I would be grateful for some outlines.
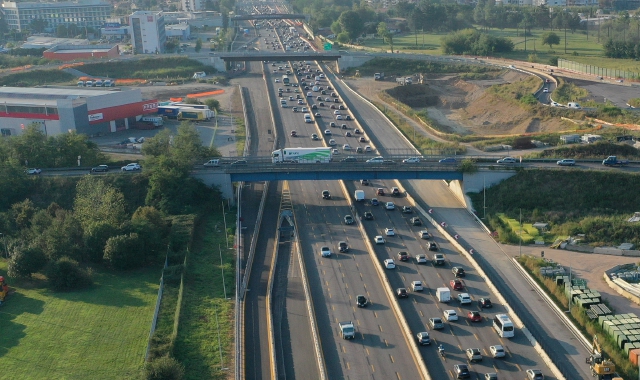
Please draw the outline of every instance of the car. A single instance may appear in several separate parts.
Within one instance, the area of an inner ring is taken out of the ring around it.
[[[339,251],[340,252],[348,252],[350,249],[346,241],[341,241],[338,243]]]
[[[373,206],[378,206],[379,204],[379,202],[377,198],[373,198],[370,200],[370,204]]]
[[[313,115],[317,118],[321,118],[322,117],[320,113],[316,113]]]
[[[482,317],[480,313],[477,311],[469,311],[467,315],[468,319],[472,322],[480,322],[482,321]]]
[[[137,163],[130,163],[120,169],[123,171],[132,171],[141,170],[141,166]]]
[[[306,113],[308,112],[308,109],[306,107],[302,107],[301,112]]]
[[[322,246],[320,250],[320,253],[321,257],[329,257],[331,256],[331,252],[329,247],[327,246]]]
[[[321,101],[322,99],[322,97],[318,96],[317,95],[316,100]]]
[[[280,79],[276,78],[275,81],[275,83],[280,83]]]
[[[333,148],[332,150],[332,154],[335,155],[339,155],[340,153],[338,149]]]
[[[378,235],[379,236],[375,236],[374,240],[375,244],[385,244],[385,240],[382,236]]]
[[[356,157],[350,156],[349,156],[345,158],[339,161],[343,162],[356,162],[358,161]]]
[[[392,187],[391,190],[391,195],[394,196],[398,196],[400,195],[400,191],[399,191],[398,187]]]
[[[352,216],[350,215],[345,215],[344,219],[344,223],[347,225],[349,225],[354,224],[354,220]]]
[[[38,168],[30,168],[25,170],[25,173],[29,175],[36,175],[41,174],[42,170]]]
[[[336,115],[336,120],[343,120],[343,119],[342,115]]]
[[[402,160],[403,163],[420,163],[420,158],[418,157],[411,157]]]
[[[388,236],[395,236],[395,230],[392,228],[385,228],[385,235]]]
[[[370,184],[369,180],[365,179],[361,179],[360,182],[361,185],[365,186],[369,186]]]
[[[430,345],[431,341],[428,332],[420,332],[416,334],[416,337],[418,345]]]
[[[368,299],[363,295],[357,295],[356,298],[356,303],[358,307],[366,307],[369,303]]]
[[[351,116],[347,114],[346,116],[345,114],[345,120],[349,121],[353,120]]]
[[[337,107],[336,106],[332,104],[330,107],[330,109],[337,109]]]
[[[462,290],[464,289],[464,285],[462,281],[458,279],[452,279],[454,280],[450,280],[450,286],[451,286],[453,290]]]
[[[443,315],[446,321],[456,321],[458,320],[458,316],[455,310],[444,310]]]
[[[537,369],[528,369],[526,370],[527,378],[530,380],[543,380],[544,378],[544,376],[541,370]]]
[[[324,134],[328,136],[332,135],[332,131],[328,129],[324,131]]]
[[[478,361],[482,361],[482,355],[480,349],[476,348],[469,348],[465,350],[466,354],[467,357],[470,362]]]
[[[315,104],[314,103],[311,107],[312,110],[317,110],[318,108],[319,107]]]
[[[351,150],[351,146],[348,144],[344,144],[343,146],[343,150],[349,151]]]
[[[348,128],[347,124],[341,124],[341,129],[345,129],[344,130],[348,129]]]
[[[338,110],[336,110],[332,113],[334,113],[334,115],[339,115],[342,113]]]
[[[380,196],[384,196],[385,194],[384,189],[382,188],[377,188],[376,191],[376,195]]]
[[[347,131],[345,134],[345,137],[352,137],[352,136],[351,132]]]
[[[501,345],[493,345],[488,348],[490,348],[490,352],[494,359],[495,358],[501,358],[506,356],[506,353],[503,346]]]
[[[423,289],[424,289],[421,281],[413,281],[411,284],[412,291],[423,291]]]
[[[407,288],[397,288],[396,290],[396,294],[398,298],[408,298],[408,293],[406,289]]]
[[[421,226],[422,224],[421,219],[418,217],[414,217],[410,219],[410,223],[414,226]]]
[[[419,264],[426,264],[427,262],[427,256],[424,254],[417,254],[415,257],[416,263]]]
[[[337,144],[335,140],[333,139],[331,139],[328,141],[328,145],[332,146],[336,146]]]
[[[492,308],[492,303],[490,299],[488,298],[480,298],[478,301],[478,305],[481,309],[484,308]]]
[[[290,132],[290,136],[293,137],[297,137],[297,131],[293,130]]]
[[[373,214],[369,211],[365,211],[363,214],[363,219],[368,220],[373,220]]]
[[[388,259],[384,260],[384,265],[386,269],[395,269],[395,264],[393,260],[391,259]]]
[[[444,255],[440,253],[437,253],[433,256],[432,261],[434,265],[444,265],[445,263],[445,259]]]
[[[299,105],[303,105],[304,103],[305,102],[301,99],[298,99],[297,104]]]
[[[386,202],[385,205],[385,209],[388,210],[394,210],[395,208],[395,204],[392,202]]]
[[[428,246],[429,251],[437,251],[438,249],[438,248],[435,242],[430,242],[429,241]]]
[[[318,135],[314,133],[314,134],[311,135],[311,139],[314,141],[320,140],[319,139]]]
[[[91,171],[92,172],[108,172],[109,170],[109,169],[108,165],[99,165],[97,166],[92,168]],[[206,165],[210,162],[208,162],[203,165],[205,166],[212,166],[210,165]]]
[[[544,88],[543,91],[543,93],[548,93],[549,91],[549,89],[548,88]]]
[[[465,277],[465,272],[464,268],[455,266],[457,267],[455,267],[452,268],[452,273],[457,277]]]
[[[331,195],[329,191],[330,190],[323,190],[322,193],[322,198],[325,199],[331,199]]]
[[[372,152],[372,148],[368,145],[367,144],[364,148],[364,151],[368,153],[371,152]]]
[[[438,162],[442,164],[453,164],[457,163],[457,160],[454,158],[450,157],[448,158],[440,159]]]
[[[366,161],[368,163],[375,163],[379,164],[384,162],[384,158],[380,156],[378,156],[373,158],[372,158]],[[366,148],[365,146],[365,150],[366,152]]]
[[[404,251],[401,251],[397,253],[398,260],[403,261],[407,261],[409,260],[409,256],[408,252]]]
[[[289,96],[289,99],[290,101],[294,101],[294,97],[293,96]],[[290,89],[287,89],[287,91],[288,93]]]
[[[428,230],[422,230],[417,234],[419,235],[421,239],[423,239],[427,240],[431,238],[431,236]]]
[[[297,111],[298,113],[298,108],[296,107],[292,107],[292,112],[296,113]]]
[[[486,373],[484,376],[484,380],[498,380],[498,376],[497,373],[493,372],[489,372],[491,373]]]
[[[471,376],[469,371],[467,365],[463,364],[457,364],[453,366],[453,370],[457,380],[458,379],[468,378]]]
[[[320,102],[319,101],[318,106],[323,107],[325,106],[325,103],[324,102]]]
[[[460,304],[470,304],[472,301],[469,294],[467,293],[460,293],[457,298]]]
[[[431,328],[435,330],[444,328],[444,323],[442,319],[438,317],[433,317],[435,318],[429,318],[429,324]]]
[[[238,160],[233,162],[229,165],[237,166],[241,166],[246,165],[248,164],[246,160]]]
[[[496,161],[497,164],[514,164],[516,163],[516,159],[512,157],[505,157]]]
[[[557,165],[562,166],[575,166],[575,160],[573,159],[562,159],[558,161],[557,160]]]

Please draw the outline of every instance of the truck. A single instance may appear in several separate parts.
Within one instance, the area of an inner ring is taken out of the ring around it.
[[[396,77],[396,82],[401,85],[405,85],[412,84],[412,78],[408,77],[398,77],[397,79]]]
[[[142,122],[150,123],[154,126],[156,127],[163,126],[163,118],[159,116],[143,116],[141,119]]]
[[[176,117],[179,121],[183,120],[198,121],[206,121],[210,120],[209,112],[206,111],[208,110],[182,108]]]
[[[628,160],[619,160],[618,161],[617,156],[610,156],[608,157],[602,161],[602,165],[609,166],[626,166],[630,163],[629,162]]]
[[[342,339],[354,339],[355,337],[355,327],[352,321],[345,321],[343,322],[339,322],[339,326]]]
[[[181,109],[181,107],[177,106],[158,106],[157,111],[158,115],[162,116],[166,116],[167,118],[176,119]]]
[[[441,287],[436,289],[436,295],[437,297],[440,302],[449,302],[451,298],[450,291],[450,289],[446,287]]]
[[[272,163],[279,163],[292,162],[301,163],[329,163],[332,159],[332,153],[331,148],[327,147],[307,148],[299,148],[289,148],[279,149],[272,152]]]
[[[384,78],[384,73],[375,73],[374,76],[374,80],[383,80]]]
[[[593,377],[599,380],[622,380],[615,371],[617,366],[609,359],[604,357],[604,353],[598,341],[597,335],[594,335],[592,343],[592,349],[590,355],[586,360],[586,363],[589,364]]]
[[[354,197],[355,201],[364,201],[365,199],[365,194],[363,190],[355,190]]]

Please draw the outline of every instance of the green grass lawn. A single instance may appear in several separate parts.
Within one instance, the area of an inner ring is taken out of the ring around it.
[[[178,334],[173,354],[185,367],[185,379],[225,379],[233,372],[234,302],[225,298],[224,285],[226,286],[226,297],[234,299],[235,293],[235,250],[227,248],[225,241],[224,224],[221,212],[217,210],[209,215],[197,228],[192,251],[189,255]],[[235,210],[226,213],[227,224],[233,223]],[[222,278],[222,269],[224,269],[224,284]],[[222,364],[220,354],[220,346],[222,350]],[[222,255],[222,267],[220,259],[220,251]],[[231,370],[222,370],[223,366]],[[233,247],[232,239],[229,247]],[[233,231],[229,236],[231,240]]]
[[[517,235],[521,234],[522,242],[525,244],[529,244],[533,243],[536,239],[540,237],[538,230],[529,223],[522,223],[522,229],[520,229],[520,225],[519,221],[512,218],[508,218],[503,214],[499,214],[500,219],[506,224],[508,225],[512,232],[513,232]]]
[[[0,309],[0,378],[23,379],[119,379],[136,378],[143,364],[149,331],[157,294],[160,268],[151,268],[143,270],[118,274],[99,270],[93,273],[94,285],[88,290],[57,294],[31,283],[9,283],[17,290]],[[6,275],[6,261],[0,261],[0,275]]]
[[[510,53],[498,55],[498,57],[524,61],[528,61],[530,54],[536,54],[538,63],[548,63],[552,56],[596,66],[635,72],[638,72],[638,62],[630,59],[619,59],[607,58],[603,56],[602,44],[605,40],[605,34],[601,30],[600,42],[598,42],[597,30],[590,30],[588,38],[584,31],[572,33],[567,30],[567,47],[565,55],[565,42],[564,31],[555,30],[561,41],[560,45],[554,45],[551,50],[547,45],[542,46],[542,34],[550,30],[531,30],[531,36],[527,36],[526,51],[525,47],[525,40],[521,29],[490,29],[488,33],[495,36],[510,38],[515,43],[515,50]],[[446,34],[438,33],[434,34],[417,32],[417,36],[411,33],[394,37],[394,50],[400,50],[406,53],[415,53],[437,55],[442,55],[441,44],[441,38]],[[364,48],[389,50],[390,46],[379,38],[364,41]]]

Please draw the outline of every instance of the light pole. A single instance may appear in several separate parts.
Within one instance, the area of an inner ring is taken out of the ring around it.
[[[225,299],[227,299],[226,286],[224,275],[224,271],[223,260],[222,256],[221,247],[219,243],[219,250],[221,266],[222,277],[223,287],[224,291]]]
[[[486,178],[487,177],[483,176],[483,220],[486,220]]]
[[[520,208],[520,225],[519,242],[519,257],[521,257],[522,252],[521,247],[522,249],[522,236],[521,238],[522,230],[522,213]]]

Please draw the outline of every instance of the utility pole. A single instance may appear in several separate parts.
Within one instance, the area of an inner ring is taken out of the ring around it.
[[[520,210],[520,225],[519,242],[519,257],[521,257],[522,252],[521,247],[522,249],[522,236],[521,238],[522,230],[522,216],[521,207]]]

